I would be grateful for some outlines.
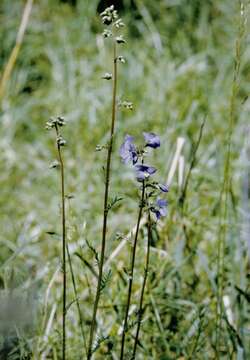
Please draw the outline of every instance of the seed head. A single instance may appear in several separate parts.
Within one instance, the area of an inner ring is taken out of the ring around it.
[[[110,73],[105,73],[102,77],[102,79],[109,80],[113,79],[112,78],[112,74]]]
[[[60,167],[60,163],[56,160],[52,162],[49,167],[50,169],[54,169]]]
[[[125,24],[123,22],[121,18],[120,18],[114,22],[114,27],[116,27],[118,29],[125,26]]]
[[[128,101],[121,101],[119,104],[119,106],[129,110],[133,110],[133,103]]]
[[[65,125],[66,124],[65,121],[64,117],[60,116],[58,116],[57,119],[57,125],[61,127]]]
[[[124,57],[122,56],[118,56],[116,59],[116,61],[123,63],[127,62],[126,61]]]
[[[50,118],[49,121],[46,122],[46,127],[44,127],[48,130],[53,129],[51,128],[56,128],[57,126],[60,127],[64,126],[66,123],[65,124],[65,119],[61,116],[59,116],[55,118]]]
[[[112,37],[112,31],[107,29],[106,28],[103,32],[103,37],[106,38]]]
[[[64,140],[62,136],[58,136],[57,141],[58,146],[61,147],[66,145],[66,140]]]
[[[118,44],[122,44],[126,43],[126,42],[121,34],[120,36],[116,37],[116,41]]]
[[[108,25],[109,25],[114,21],[118,19],[118,15],[116,10],[114,10],[114,6],[113,5],[111,6],[106,8],[100,15],[100,16],[102,20],[103,24]]]

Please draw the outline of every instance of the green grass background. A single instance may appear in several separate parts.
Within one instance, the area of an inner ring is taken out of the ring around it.
[[[125,30],[127,44],[120,50],[127,63],[119,67],[119,98],[134,102],[134,111],[119,111],[113,160],[112,194],[125,198],[113,211],[110,219],[107,255],[111,253],[121,241],[118,235],[126,234],[134,224],[138,205],[138,195],[131,170],[120,163],[118,150],[126,133],[134,135],[140,141],[142,131],[152,131],[160,135],[162,146],[152,158],[152,164],[158,168],[157,179],[163,182],[166,178],[172,161],[178,137],[184,137],[185,175],[188,170],[202,121],[206,116],[206,123],[197,158],[188,186],[185,204],[182,212],[179,203],[180,189],[175,175],[168,197],[169,211],[167,218],[161,223],[155,236],[155,248],[166,253],[153,252],[150,276],[145,302],[146,307],[137,359],[214,359],[217,247],[221,204],[220,199],[225,161],[235,58],[235,42],[239,41],[240,5],[238,1],[224,0],[163,0],[155,1],[137,1],[138,12],[128,10],[121,14],[127,26]],[[86,239],[99,250],[100,244],[104,184],[102,168],[106,152],[95,152],[96,145],[107,143],[111,109],[111,84],[100,79],[102,74],[111,70],[111,49],[101,39],[102,26],[96,13],[97,1],[79,0],[76,9],[55,0],[35,1],[23,44],[4,96],[1,100],[0,125],[0,245],[0,285],[2,289],[18,289],[23,292],[31,291],[34,305],[35,321],[31,329],[21,328],[19,336],[24,339],[24,353],[31,351],[34,358],[40,358],[45,353],[48,359],[60,359],[61,277],[57,275],[49,293],[46,313],[44,307],[46,290],[55,271],[60,264],[61,244],[60,238],[59,173],[48,168],[56,156],[53,136],[44,129],[49,116],[64,115],[68,123],[63,132],[68,144],[64,152],[66,171],[66,193],[74,197],[68,201],[68,239],[77,281],[77,286],[87,334],[91,313],[95,284],[93,275],[74,253],[79,252],[95,268],[93,256],[86,245]],[[250,137],[249,117],[250,103],[248,99],[250,78],[249,24],[247,22],[240,55],[239,87],[234,103],[230,183],[226,229],[224,294],[229,298],[233,320],[231,324],[224,320],[220,359],[247,359],[250,355],[249,288],[249,247],[250,236],[249,215],[250,211],[249,192]],[[119,351],[119,329],[121,325],[126,294],[126,277],[122,269],[127,265],[129,243],[111,265],[112,278],[102,297],[98,321],[100,336],[110,335],[109,340],[102,342],[96,354],[96,359],[115,359]],[[17,0],[2,0],[0,4],[0,67],[2,72],[14,45],[24,3]],[[68,311],[68,359],[82,359],[83,349],[76,308],[74,303]],[[141,230],[133,304],[138,299],[143,269],[145,230]],[[46,325],[55,304],[56,310],[48,337],[44,337]],[[70,285],[68,303],[75,298]]]

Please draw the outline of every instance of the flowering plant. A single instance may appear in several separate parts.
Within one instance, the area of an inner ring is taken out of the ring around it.
[[[141,194],[138,217],[134,241],[131,250],[131,260],[129,272],[129,281],[127,299],[123,328],[121,346],[121,352],[120,359],[122,360],[124,355],[125,340],[128,327],[128,317],[131,299],[134,270],[137,244],[138,240],[138,236],[143,210],[146,210],[148,222],[148,242],[146,254],[146,260],[144,277],[141,292],[139,304],[137,328],[133,351],[132,359],[136,358],[135,357],[139,336],[142,314],[143,300],[149,266],[150,244],[152,236],[152,227],[151,214],[155,216],[156,221],[167,215],[167,201],[159,196],[168,192],[168,187],[165,185],[152,180],[152,176],[156,173],[157,169],[150,165],[144,163],[144,159],[147,152],[146,148],[149,147],[153,149],[156,149],[160,147],[160,139],[158,135],[151,133],[143,132],[144,144],[142,148],[137,147],[134,142],[134,137],[130,135],[126,135],[123,143],[120,148],[120,155],[124,164],[132,164],[137,182],[141,183]]]
[[[145,188],[150,189],[147,193],[147,200],[151,199],[150,198],[158,196],[154,203],[148,203],[149,208],[151,212],[155,214],[157,221],[162,217],[166,216],[167,212],[167,201],[159,197],[162,193],[167,193],[169,188],[165,185],[154,181],[152,181],[152,176],[156,173],[157,169],[150,165],[144,163],[144,159],[146,152],[146,148],[149,147],[155,149],[160,148],[160,139],[158,135],[151,133],[143,132],[144,140],[144,144],[142,149],[139,149],[134,143],[134,137],[130,135],[126,135],[123,143],[120,148],[120,154],[122,161],[126,164],[131,163],[135,171],[135,175],[138,182],[144,183]]]

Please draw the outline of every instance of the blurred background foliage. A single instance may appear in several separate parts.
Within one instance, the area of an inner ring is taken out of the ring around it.
[[[131,229],[135,217],[138,196],[131,171],[120,163],[118,149],[126,132],[140,138],[142,131],[153,131],[161,136],[162,147],[151,162],[158,168],[158,180],[166,180],[173,157],[178,137],[186,138],[183,153],[185,161],[184,177],[188,171],[202,121],[206,118],[205,127],[183,207],[179,201],[182,189],[175,174],[169,195],[169,215],[156,231],[149,284],[146,299],[147,306],[138,359],[214,359],[215,296],[217,284],[216,271],[216,244],[218,237],[221,188],[226,151],[226,143],[235,60],[235,43],[239,40],[240,2],[224,0],[133,0],[113,3],[119,7],[126,26],[126,46],[121,49],[127,63],[119,68],[119,99],[133,101],[134,111],[119,111],[113,166],[112,194],[125,198],[110,216],[108,255],[116,248],[122,235]],[[34,301],[37,307],[37,334],[25,332],[29,349],[48,354],[47,359],[56,359],[60,316],[56,317],[52,330],[47,337],[43,337],[44,330],[43,317],[44,295],[53,274],[60,263],[60,237],[59,174],[48,167],[56,157],[54,139],[43,129],[50,116],[61,114],[65,116],[67,123],[64,134],[68,145],[64,152],[67,172],[66,181],[68,199],[68,239],[77,277],[77,282],[85,320],[88,325],[91,313],[93,275],[74,254],[79,251],[94,268],[93,257],[86,245],[86,239],[99,248],[101,225],[104,153],[95,151],[96,144],[104,145],[108,138],[111,103],[111,84],[101,80],[102,73],[111,70],[111,49],[104,44],[101,34],[103,28],[97,15],[108,3],[91,0],[66,1],[52,0],[34,1],[31,15],[20,53],[1,102],[0,117],[0,244],[0,288],[35,289]],[[221,359],[246,359],[250,356],[249,293],[249,252],[250,231],[249,224],[250,142],[249,111],[250,70],[249,21],[245,26],[245,35],[241,41],[239,85],[235,105],[232,141],[232,166],[225,256],[225,294],[233,320],[225,319]],[[121,305],[125,303],[126,280],[122,269],[126,265],[128,245],[112,263],[113,279],[102,299],[104,309],[99,325],[102,333],[111,335],[112,346],[104,341],[96,357],[102,359],[105,354],[112,359],[119,346],[117,341],[123,313]],[[0,68],[2,72],[14,45],[25,1],[16,0],[0,0]],[[76,336],[77,313],[73,305],[69,309],[69,324],[70,352],[67,359],[81,359],[79,352],[80,333]],[[48,314],[54,304],[60,304],[61,279],[58,274],[48,300]],[[143,239],[146,232],[142,229],[138,266],[143,271]],[[141,278],[138,270],[135,288],[135,298],[140,288]]]

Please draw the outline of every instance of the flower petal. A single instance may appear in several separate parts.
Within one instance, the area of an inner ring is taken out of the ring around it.
[[[138,181],[142,181],[147,178],[154,174],[157,170],[157,169],[151,166],[146,165],[142,164],[137,164],[136,166],[135,164],[136,173],[136,177]]]
[[[122,161],[126,164],[130,162],[130,160],[133,164],[133,165],[137,162],[138,158],[136,148],[133,142],[134,138],[131,136],[126,134],[124,142],[121,146],[120,149],[120,155],[122,159]]]
[[[167,209],[165,206],[164,208],[160,208],[159,210],[161,217],[165,217],[167,214]]]
[[[142,182],[145,178],[145,173],[141,171],[137,171],[136,173],[136,177],[137,181]]]
[[[156,148],[160,147],[160,140],[159,136],[155,135],[157,134],[151,133],[143,132],[143,134],[146,144],[145,146],[147,147],[147,146],[149,147]]]
[[[154,174],[157,170],[157,169],[151,166],[142,164],[137,164],[135,167],[137,171],[141,171],[149,175],[150,175]]]
[[[164,199],[157,199],[156,203],[159,208],[166,208],[167,206],[167,201]]]
[[[158,184],[160,190],[163,192],[167,193],[169,191],[168,186],[167,186],[163,184]]]

